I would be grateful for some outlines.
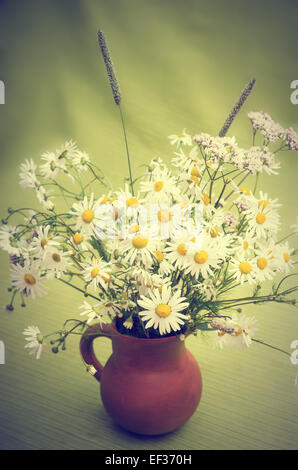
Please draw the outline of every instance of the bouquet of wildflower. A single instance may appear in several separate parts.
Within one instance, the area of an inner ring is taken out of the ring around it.
[[[231,123],[253,87],[254,80],[245,88],[218,136],[201,133],[191,136],[184,130],[181,134],[168,136],[175,149],[170,168],[159,158],[152,160],[139,178],[133,179],[121,105],[121,96],[104,37],[99,32],[99,39],[111,83],[115,101],[120,110],[129,165],[129,177],[119,189],[113,189],[98,166],[70,140],[59,149],[42,155],[42,164],[38,166],[31,160],[26,160],[20,167],[20,185],[35,190],[40,208],[9,209],[0,232],[0,246],[10,254],[12,299],[6,309],[12,310],[14,300],[18,294],[22,299],[44,295],[46,282],[55,279],[82,293],[79,318],[67,320],[58,332],[42,334],[37,326],[28,327],[24,332],[30,352],[39,357],[46,338],[50,336],[53,353],[65,348],[66,340],[70,334],[83,334],[92,322],[112,321],[119,333],[145,338],[156,338],[178,334],[182,341],[186,335],[202,330],[210,331],[219,347],[227,346],[248,347],[254,339],[258,321],[242,314],[242,306],[267,302],[296,303],[290,295],[297,291],[297,286],[285,287],[285,282],[292,274],[296,252],[285,239],[277,239],[280,228],[279,201],[258,190],[259,176],[263,173],[276,176],[280,167],[276,154],[286,149],[298,151],[298,137],[293,129],[284,129],[263,112],[252,112],[248,115],[252,125],[252,148],[242,149],[233,137],[225,136]],[[255,176],[253,187],[244,186],[244,179]],[[297,222],[290,235],[298,232]],[[17,217],[17,223],[12,224],[13,217]]]

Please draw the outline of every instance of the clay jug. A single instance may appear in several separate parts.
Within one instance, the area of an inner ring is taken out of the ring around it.
[[[181,341],[178,336],[172,336],[155,339],[146,339],[120,334],[112,324],[97,324],[86,330],[82,337],[80,345],[81,353],[85,362],[94,367],[93,372],[95,377],[101,384],[101,393],[102,401],[107,411],[116,422],[125,429],[139,434],[154,435],[162,434],[175,430],[185,423],[197,409],[201,397],[202,387],[202,380],[199,366],[194,358],[185,346],[185,341]],[[113,351],[104,368],[94,355],[93,342],[96,337],[107,337],[111,339]]]

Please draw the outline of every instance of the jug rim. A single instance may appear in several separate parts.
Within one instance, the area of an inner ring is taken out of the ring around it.
[[[166,342],[181,341],[177,334],[171,335],[173,336],[169,336],[158,338],[142,338],[130,335],[124,334],[119,332],[114,324],[115,323],[110,323],[112,329],[115,335],[116,336],[125,338],[129,338],[131,340],[135,340],[148,343],[149,341],[154,342]],[[183,333],[185,337],[185,340],[188,335],[189,334]]]

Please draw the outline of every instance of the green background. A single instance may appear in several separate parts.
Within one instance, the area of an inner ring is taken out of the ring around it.
[[[41,152],[54,149],[70,138],[74,139],[106,173],[117,187],[127,172],[118,108],[114,105],[97,45],[96,32],[99,27],[104,31],[111,49],[123,95],[123,105],[135,175],[139,172],[138,166],[157,156],[169,161],[172,151],[166,138],[169,134],[178,133],[185,127],[190,133],[205,132],[216,134],[240,91],[254,75],[257,79],[255,90],[231,129],[230,135],[237,135],[241,147],[249,146],[251,141],[250,124],[245,113],[250,110],[264,110],[285,126],[296,126],[298,107],[290,103],[290,82],[298,78],[297,61],[297,1],[284,1],[136,0],[78,1],[19,1],[0,1],[0,78],[6,84],[6,104],[0,107],[0,135],[1,141],[0,204],[1,216],[5,216],[7,208],[33,204],[33,196],[18,186],[18,166],[26,158],[38,159]],[[82,300],[78,294],[54,281],[48,285],[48,295],[35,301],[29,301],[26,310],[17,305],[12,314],[3,310],[0,316],[0,339],[6,344],[6,365],[0,365],[0,448],[7,449],[282,449],[298,447],[298,392],[293,384],[298,370],[285,355],[255,344],[247,351],[215,351],[207,337],[188,338],[187,344],[201,366],[204,382],[203,396],[199,409],[191,420],[177,432],[157,438],[144,438],[127,433],[114,425],[103,409],[95,380],[85,372],[79,356],[77,341],[69,343],[67,352],[55,356],[46,350],[40,361],[33,360],[24,350],[23,329],[30,324],[37,324],[43,333],[57,329],[67,317],[78,316],[77,309]],[[258,338],[290,351],[290,342],[298,338],[297,310],[287,306],[271,304],[265,307],[246,309],[245,313],[257,316],[261,325]],[[261,187],[282,200],[283,234],[288,233],[287,225],[293,223],[297,214],[297,157],[293,151],[282,154],[282,169],[279,177],[263,177]],[[1,304],[8,303],[9,270],[6,253],[1,253]],[[103,361],[110,355],[111,347],[107,339],[100,339],[95,347]]]

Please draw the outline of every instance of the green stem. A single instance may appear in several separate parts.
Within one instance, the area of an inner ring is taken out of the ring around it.
[[[121,120],[123,131],[126,149],[126,151],[128,162],[129,173],[131,192],[134,197],[134,195],[133,181],[132,174],[131,165],[129,152],[127,139],[125,125],[122,110],[120,105],[119,104],[119,108]]]

